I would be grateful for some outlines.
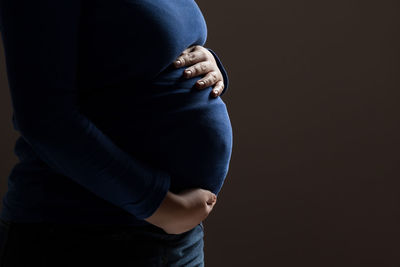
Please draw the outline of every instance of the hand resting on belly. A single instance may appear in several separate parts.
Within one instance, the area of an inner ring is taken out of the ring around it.
[[[171,85],[169,81],[163,80],[163,84],[147,85],[142,88],[106,91],[92,95],[84,106],[86,115],[92,119],[98,127],[114,141],[119,147],[139,160],[141,159],[156,168],[160,168],[169,172],[171,176],[171,191],[176,193],[184,189],[198,187],[209,190],[216,194],[220,191],[228,171],[232,149],[232,129],[227,108],[221,97],[211,97],[212,86],[199,90],[192,87],[200,77],[195,77],[188,79],[176,81]],[[174,74],[183,70],[177,69]]]

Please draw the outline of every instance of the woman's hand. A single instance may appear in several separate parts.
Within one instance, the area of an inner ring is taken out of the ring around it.
[[[174,67],[179,67],[189,66],[184,72],[184,78],[190,78],[204,74],[206,74],[206,76],[196,82],[196,86],[198,89],[202,89],[206,88],[215,84],[212,91],[212,95],[215,97],[219,96],[223,90],[225,85],[224,84],[223,77],[221,72],[212,53],[202,46],[198,45],[194,45],[184,50],[174,63]]]
[[[192,188],[184,190],[178,194],[175,194],[169,191],[157,210],[149,217],[145,219],[147,221],[161,228],[169,234],[180,234],[192,229],[202,221],[206,219],[216,203],[216,195],[211,192],[211,191],[199,188]]]

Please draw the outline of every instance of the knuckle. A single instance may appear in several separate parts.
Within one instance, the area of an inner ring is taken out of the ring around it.
[[[197,56],[193,53],[190,53],[188,56],[188,60],[189,62],[193,62],[196,57]]]
[[[212,58],[211,57],[208,52],[208,50],[202,50],[200,56],[204,59],[208,60]]]
[[[214,55],[211,54],[211,51],[210,53],[206,53],[206,55],[205,55],[208,60],[214,62],[212,63],[216,63],[214,56]]]
[[[200,67],[201,71],[206,71],[207,69],[207,64],[205,62],[201,62],[203,63],[200,63]]]
[[[210,73],[210,79],[215,83],[217,80],[217,76],[216,71],[215,73],[214,71]]]
[[[201,72],[201,68],[197,65],[196,65],[193,67],[196,73],[200,73]]]

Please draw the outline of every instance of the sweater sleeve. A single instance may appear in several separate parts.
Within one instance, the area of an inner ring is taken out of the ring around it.
[[[227,90],[229,85],[229,81],[228,77],[227,72],[218,56],[217,55],[212,49],[208,48],[207,48],[213,55],[222,74],[224,81],[224,88],[220,95],[221,97]]]
[[[73,180],[98,196],[124,209],[139,219],[148,218],[159,206],[170,188],[170,178],[169,174],[135,158],[118,147],[86,116],[79,112],[78,105],[77,67],[78,63],[78,29],[81,10],[81,0],[39,0],[35,1],[25,0],[0,0],[0,16],[8,79],[13,109],[18,131],[38,155],[49,167]]]

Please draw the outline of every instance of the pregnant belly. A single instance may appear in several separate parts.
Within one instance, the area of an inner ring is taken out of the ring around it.
[[[158,162],[172,174],[172,190],[179,190],[191,187],[198,187],[206,189],[218,194],[226,177],[228,170],[232,147],[232,130],[226,106],[221,98],[213,99],[209,99],[211,89],[207,89],[201,92],[195,92],[178,96],[182,101],[187,103],[183,108],[171,113],[167,113],[157,122],[156,133],[159,133],[157,144],[159,148],[156,154]]]
[[[128,153],[135,159],[142,161],[150,166],[168,171],[171,176],[171,184],[170,191],[177,193],[183,189],[197,187],[209,190],[216,194],[220,192],[228,171],[232,150],[232,129],[227,107],[220,97],[214,98],[210,96],[211,87],[200,90],[190,88],[201,77],[197,77],[172,83],[168,79],[159,79],[150,86],[141,85],[131,91],[127,90],[101,95],[93,96],[87,106],[86,112],[99,128],[106,134],[123,150]]]

